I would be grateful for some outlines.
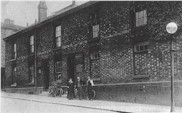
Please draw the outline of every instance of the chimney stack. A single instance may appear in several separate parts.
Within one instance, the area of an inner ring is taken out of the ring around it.
[[[47,17],[47,6],[45,1],[40,1],[38,7],[38,22],[40,22],[46,19]]]
[[[74,0],[72,0],[72,5],[76,5],[76,1]]]
[[[14,21],[10,19],[4,19],[4,23],[10,25],[14,25]]]

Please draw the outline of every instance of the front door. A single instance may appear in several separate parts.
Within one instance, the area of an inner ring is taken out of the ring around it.
[[[43,68],[43,72],[44,84],[44,90],[47,90],[49,86],[49,64],[48,60],[44,60],[42,64]]]
[[[67,63],[68,68],[67,66],[68,71],[67,69],[68,73],[68,81],[70,77],[71,78],[72,78],[73,81],[75,81],[74,70],[74,64],[75,66],[74,61],[75,57],[74,54],[71,54],[68,56]]]

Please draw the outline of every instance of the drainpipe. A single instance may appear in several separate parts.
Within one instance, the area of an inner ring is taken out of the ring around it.
[[[34,59],[35,67],[35,72],[34,70],[35,76],[35,87],[37,87],[37,46],[36,41],[37,43],[36,39],[37,39],[36,33],[36,29],[35,28],[35,32],[34,36],[35,34],[34,38],[35,36],[34,41],[34,47],[35,45],[34,49],[35,51],[34,55],[35,59],[34,57],[35,61]]]

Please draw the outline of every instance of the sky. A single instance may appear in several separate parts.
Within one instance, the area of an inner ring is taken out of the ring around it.
[[[7,18],[14,20],[14,24],[21,26],[26,26],[28,22],[29,26],[30,25],[34,23],[35,23],[35,19],[39,20],[38,19],[38,11],[37,7],[39,2],[38,0],[30,1],[32,0],[21,0],[17,1],[13,0],[9,1],[10,0],[1,0],[1,22],[5,21],[3,20]],[[50,1],[45,0],[48,8],[47,13],[47,14],[49,17],[52,13],[57,11],[71,4],[72,2],[72,0],[59,0],[55,1],[55,0]],[[77,5],[83,4],[84,3],[88,1],[89,0],[80,0],[82,1],[75,0]]]

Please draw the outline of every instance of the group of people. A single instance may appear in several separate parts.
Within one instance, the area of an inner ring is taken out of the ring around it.
[[[68,83],[68,93],[67,98],[71,100],[72,99],[76,97],[75,93],[75,89],[74,91],[75,87],[77,89],[77,93],[80,100],[83,98],[85,89],[84,89],[85,87],[87,91],[86,92],[88,96],[88,99],[91,100],[92,100],[92,96],[91,93],[93,84],[94,86],[93,79],[92,81],[89,75],[87,78],[87,82],[83,82],[85,81],[81,80],[80,76],[79,78],[78,76],[76,80],[75,83],[74,83],[71,77],[69,80]]]

